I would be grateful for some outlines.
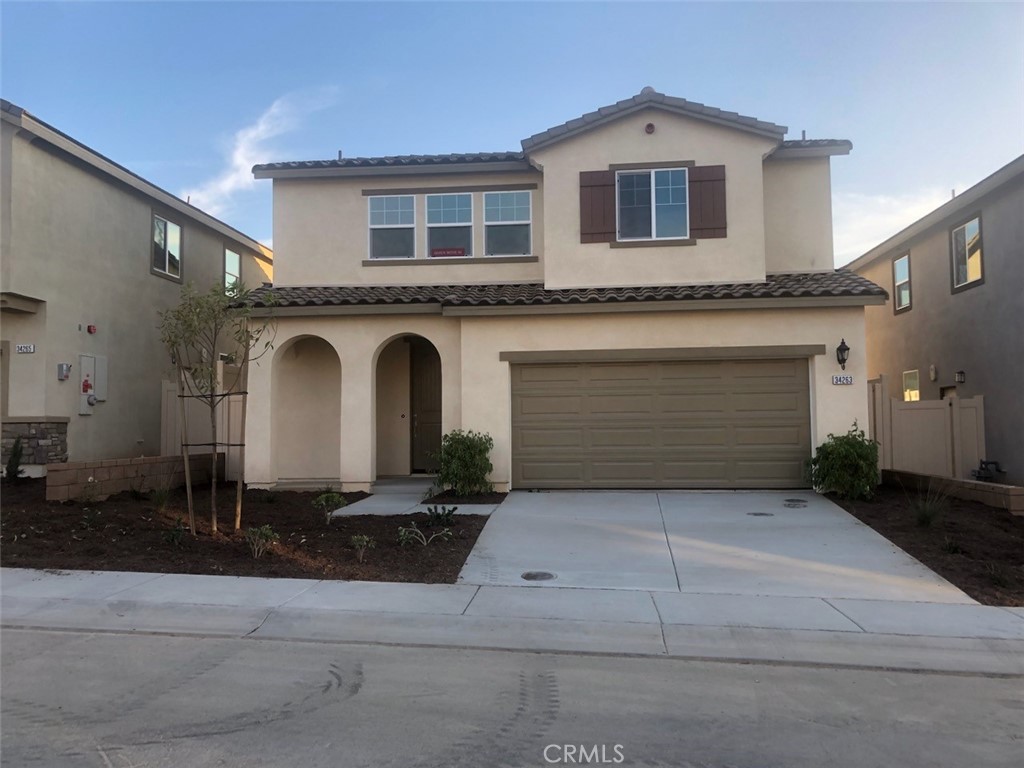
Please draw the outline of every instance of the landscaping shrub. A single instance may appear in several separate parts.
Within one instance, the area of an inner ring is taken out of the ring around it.
[[[330,525],[332,517],[334,511],[347,505],[346,499],[339,493],[332,491],[328,491],[322,493],[315,498],[312,503],[314,507],[324,515],[326,525]]]
[[[350,543],[356,552],[358,562],[363,563],[366,551],[375,547],[376,543],[373,537],[366,535],[353,535],[350,539]]]
[[[493,439],[489,435],[470,431],[455,430],[442,437],[440,453],[438,455],[439,467],[437,484],[445,490],[452,489],[457,496],[466,496],[491,492],[494,488],[487,478],[494,467],[489,459],[489,454],[494,445]]]
[[[821,492],[833,492],[845,499],[870,499],[879,482],[878,461],[878,445],[867,437],[854,421],[852,428],[844,435],[837,436],[830,433],[827,440],[818,448],[815,456],[809,461],[810,479],[815,489]]]
[[[429,545],[433,540],[438,539],[442,541],[447,541],[451,539],[453,535],[449,528],[445,528],[427,537],[423,532],[419,530],[415,522],[411,522],[409,527],[398,527],[398,541],[400,546],[404,547],[414,543],[418,543],[425,547]]]
[[[930,481],[927,494],[918,494],[909,500],[909,507],[914,516],[918,527],[928,528],[949,510],[949,494],[941,484],[933,485]]]
[[[5,479],[9,482],[14,482],[20,479],[24,472],[21,466],[23,459],[23,449],[21,437],[17,436],[12,446],[10,454],[5,467]]]
[[[427,514],[428,516],[428,525],[431,527],[444,527],[454,525],[454,514],[459,507],[455,507],[439,506],[435,505],[428,508]]]
[[[258,527],[251,527],[245,531],[245,538],[254,559],[260,558],[271,545],[279,539],[279,535],[272,529],[270,525],[263,525]]]

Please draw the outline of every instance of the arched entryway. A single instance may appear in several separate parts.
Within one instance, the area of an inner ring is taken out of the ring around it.
[[[376,371],[377,445],[377,477],[398,476],[436,471],[436,454],[440,449],[441,433],[442,373],[440,356],[435,346],[425,338],[409,334],[392,339],[383,346],[378,355]]]
[[[289,341],[275,353],[273,365],[273,434],[278,482],[309,481],[313,483],[339,482],[341,433],[340,425],[341,393],[341,364],[337,352],[326,340],[315,336],[305,336]]]

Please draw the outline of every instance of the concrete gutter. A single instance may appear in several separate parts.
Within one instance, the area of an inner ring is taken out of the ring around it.
[[[1024,676],[1024,608],[866,600],[677,594],[636,591],[408,584],[114,572],[53,572],[9,568],[0,570],[0,623],[7,629],[43,629],[72,631],[244,637],[262,640],[396,645],[641,656],[706,660]]]

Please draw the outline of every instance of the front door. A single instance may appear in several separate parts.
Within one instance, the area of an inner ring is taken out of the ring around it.
[[[441,365],[439,356],[433,345],[423,339],[411,339],[410,359],[411,383],[411,466],[413,472],[434,472],[437,468],[436,454],[440,451],[441,439]]]

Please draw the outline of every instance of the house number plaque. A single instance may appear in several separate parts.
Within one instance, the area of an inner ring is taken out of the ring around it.
[[[851,375],[832,375],[832,385],[852,385],[854,382],[854,377]]]

